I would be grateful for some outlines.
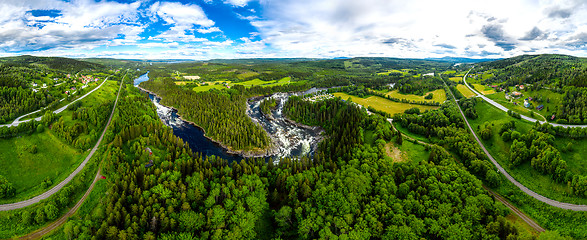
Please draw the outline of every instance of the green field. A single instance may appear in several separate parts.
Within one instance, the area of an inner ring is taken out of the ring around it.
[[[462,81],[462,76],[457,76],[455,77],[451,77],[448,79],[455,82],[459,82]]]
[[[422,111],[435,109],[439,107],[411,104],[394,102],[390,100],[376,96],[372,96],[365,98],[361,98],[354,96],[349,95],[345,93],[332,93],[336,97],[340,97],[344,100],[350,99],[355,102],[366,107],[370,106],[378,110],[386,112],[392,115],[396,113],[402,113],[406,110],[414,107],[418,108]]]
[[[407,74],[403,71],[392,69],[390,70],[385,71],[387,72],[380,72],[376,74],[381,75],[388,75],[392,73],[399,73],[403,75]]]
[[[16,197],[10,199],[0,200],[0,202],[13,202],[28,198],[32,195],[40,194],[64,179],[79,165],[88,152],[77,150],[65,143],[50,131],[47,129],[41,133],[35,133],[29,136],[23,136],[6,139],[0,139],[0,162],[3,166],[0,170],[0,174],[6,177],[9,181],[13,183],[17,191]],[[80,101],[83,107],[91,107],[106,102],[110,102],[114,101],[118,87],[118,82],[114,81],[107,81],[102,87]],[[69,124],[72,122],[72,110],[65,110],[57,116],[63,116],[66,123]],[[47,178],[53,183],[46,188],[42,188],[41,183]],[[37,152],[33,154],[28,152],[29,146],[37,145]],[[103,126],[99,126],[96,132],[100,132]],[[86,137],[86,135],[79,137]]]
[[[386,96],[394,97],[394,98],[411,100],[416,101],[437,102],[441,103],[445,101],[446,101],[446,94],[444,89],[438,89],[433,91],[432,91],[425,94],[421,96],[417,95],[409,94],[402,94],[398,92],[398,90],[391,91],[387,93],[386,92]],[[429,94],[430,93],[434,94],[432,99],[426,99],[423,97]]]
[[[563,160],[565,160],[567,164],[567,168],[571,171],[576,174],[587,175],[587,158],[584,157],[587,156],[587,139],[580,139],[574,140],[569,138],[557,137],[555,143],[555,147],[560,150],[567,146],[568,142],[572,144],[572,151],[561,152],[561,156]]]
[[[525,95],[519,98],[510,100],[505,99],[505,92],[497,92],[493,94],[486,95],[488,98],[502,105],[515,112],[540,120],[546,120],[545,114],[547,114],[545,109],[539,112],[534,109],[538,105],[532,101],[532,105],[529,109],[523,106],[524,100],[527,96]],[[532,112],[534,112],[534,116],[532,116]]]
[[[206,86],[202,86],[194,87],[193,89],[194,91],[199,92],[207,91],[211,89],[223,89],[227,88],[222,85],[204,85]]]
[[[479,84],[472,84],[475,90],[483,94],[483,95],[487,95],[495,93],[495,90],[493,88],[489,87]]]
[[[479,118],[473,120],[469,119],[472,128],[478,133],[478,125],[482,130],[485,123],[493,124],[492,129],[492,137],[488,140],[482,140],[485,146],[490,153],[503,168],[519,182],[530,189],[542,195],[555,200],[560,201],[579,204],[587,204],[587,199],[574,197],[570,192],[566,184],[559,183],[552,180],[551,176],[542,174],[533,168],[530,162],[524,163],[516,167],[512,167],[509,161],[510,146],[511,142],[504,142],[499,134],[499,130],[504,123],[511,121],[515,121],[517,131],[523,134],[528,132],[532,127],[532,123],[511,117],[504,112],[496,108],[485,102],[478,101],[476,107]],[[581,166],[585,163],[577,163],[576,166]]]
[[[291,77],[285,77],[277,81],[263,81],[257,78],[249,81],[241,82],[234,83],[230,81],[220,81],[208,82],[207,81],[208,85],[198,86],[193,88],[194,91],[199,92],[207,91],[211,89],[217,89],[219,90],[227,88],[222,84],[226,82],[230,86],[241,85],[247,87],[256,86],[260,86],[267,87],[283,85],[291,83]],[[303,82],[300,81],[296,83]]]
[[[244,72],[239,74],[238,73],[237,78],[242,80],[243,79],[250,78],[248,77],[253,77],[259,75],[259,73],[255,72]]]
[[[468,97],[472,97],[476,95],[474,92],[473,92],[467,87],[463,84],[458,84],[456,88],[462,95],[468,98]]]
[[[48,177],[55,184],[65,179],[79,164],[88,153],[79,151],[64,143],[56,136],[46,129],[43,133],[35,133],[29,136],[18,137],[7,139],[0,139],[0,162],[3,166],[0,169],[0,174],[6,177],[13,185],[16,189],[16,196],[10,199],[4,199],[0,201],[2,203],[14,202],[26,199],[33,195],[39,194],[45,191],[50,187],[41,188],[41,183]],[[33,145],[37,145],[37,154],[29,153],[28,150]]]

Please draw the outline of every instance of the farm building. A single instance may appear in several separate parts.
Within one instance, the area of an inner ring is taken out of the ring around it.
[[[537,110],[542,110],[544,107],[542,104],[536,107]]]

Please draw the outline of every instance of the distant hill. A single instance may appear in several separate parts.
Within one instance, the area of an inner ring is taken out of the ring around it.
[[[212,59],[205,62],[214,63],[235,64],[251,64],[272,63],[284,63],[299,62],[310,61],[321,60],[323,59],[313,58],[254,58],[250,59]]]
[[[0,58],[0,63],[18,65],[44,65],[49,68],[71,72],[74,71],[78,71],[86,69],[100,69],[105,67],[100,64],[93,63],[82,61],[77,60],[69,58],[55,57],[41,57],[26,55],[21,56]]]
[[[554,84],[559,88],[566,86],[587,87],[587,58],[581,58],[567,55],[551,54],[543,54],[541,55],[523,55],[511,58],[489,62],[479,63],[479,70],[495,70],[499,74],[495,74],[496,81],[511,81],[511,84],[532,83],[540,83],[546,85]]]
[[[440,58],[426,58],[423,60],[440,61],[455,63],[473,63],[486,62],[499,60],[501,59],[478,59],[470,58],[452,57],[444,57]]]

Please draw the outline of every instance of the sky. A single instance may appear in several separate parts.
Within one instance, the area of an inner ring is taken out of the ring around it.
[[[101,0],[0,0],[0,56],[24,55],[76,57],[102,57],[132,59],[191,59],[196,60],[246,58],[298,58],[377,57],[428,58],[440,57],[503,58],[525,54],[556,53],[587,57],[587,0],[314,0],[205,0],[153,1]]]

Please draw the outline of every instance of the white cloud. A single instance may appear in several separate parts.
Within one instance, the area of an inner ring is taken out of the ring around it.
[[[53,0],[45,1],[12,1],[0,3],[0,8],[4,12],[0,17],[0,50],[18,52],[16,51],[38,50],[54,48],[72,48],[87,49],[109,44],[111,40],[116,39],[121,42],[132,39],[137,39],[139,27],[129,27],[125,24],[135,21],[137,17],[137,9],[141,3],[124,4],[113,2],[76,1],[66,2]],[[52,10],[58,13],[56,17],[42,16],[33,16],[29,11],[38,9]],[[125,39],[117,39],[123,35]],[[120,34],[126,32],[131,34]]]
[[[162,2],[164,3],[157,2],[150,7],[151,14],[159,17],[168,24],[174,25],[168,30],[156,36],[149,38],[155,40],[162,40],[168,42],[174,41],[189,42],[205,42],[209,40],[205,38],[198,38],[193,35],[194,31],[205,34],[205,33],[222,32],[218,27],[214,27],[215,22],[208,18],[200,6],[196,5],[184,5],[180,3],[170,2]],[[194,29],[194,26],[198,26],[201,28]]]
[[[191,26],[196,25],[204,27],[210,27],[214,25],[214,21],[208,19],[202,8],[197,5],[184,5],[180,3],[170,2],[156,2],[150,7],[150,11],[155,14],[161,18],[166,22],[170,24],[174,24],[177,26]]]
[[[211,27],[209,28],[203,28],[197,29],[197,31],[203,34],[205,34],[215,32],[223,32],[217,27]]]
[[[248,3],[252,1],[253,0],[225,0],[225,3],[229,4],[235,7],[245,7]]]
[[[572,40],[587,23],[587,10],[584,1],[575,0],[564,6],[557,5],[560,1],[543,0],[539,1],[517,1],[505,0],[483,1],[453,0],[444,1],[428,0],[395,1],[385,0],[364,0],[360,1],[334,0],[317,1],[309,0],[285,0],[263,2],[265,14],[262,19],[250,19],[251,23],[259,30],[261,36],[269,45],[294,57],[376,56],[411,57],[468,56],[484,56],[493,53],[504,57],[533,52],[559,51],[573,44],[580,45],[581,40]],[[543,38],[521,41],[536,26],[544,32]],[[584,47],[574,54],[586,55],[587,51]],[[564,11],[551,13],[560,9]],[[561,42],[570,43],[564,46]]]

